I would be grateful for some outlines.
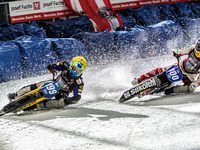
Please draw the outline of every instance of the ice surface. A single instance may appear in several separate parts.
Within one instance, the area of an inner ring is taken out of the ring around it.
[[[196,150],[200,149],[200,130],[199,126],[200,122],[199,116],[200,112],[200,98],[199,89],[194,93],[189,95],[165,96],[161,94],[154,96],[148,96],[140,99],[136,98],[121,104],[118,100],[123,92],[131,86],[131,80],[139,75],[157,67],[165,66],[177,61],[169,55],[157,58],[151,58],[143,60],[133,60],[120,62],[116,64],[105,66],[88,67],[83,75],[85,86],[81,101],[77,104],[66,107],[62,109],[56,109],[40,111],[21,113],[17,115],[11,114],[6,115],[0,118],[0,149],[3,150],[88,150],[176,150]],[[7,92],[13,92],[25,85],[51,78],[50,74],[47,75],[3,83],[0,84],[0,108],[9,102],[6,97]]]

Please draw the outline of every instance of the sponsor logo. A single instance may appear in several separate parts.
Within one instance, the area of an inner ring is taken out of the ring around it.
[[[58,81],[55,85],[57,86],[55,87],[59,87]]]
[[[148,89],[148,88],[156,86],[157,84],[155,79],[150,79],[152,80],[149,80],[145,82],[140,85],[135,87],[136,88],[131,89],[130,94],[133,95],[144,90]]]
[[[40,8],[40,2],[33,2],[33,6],[34,10],[39,10]]]
[[[82,82],[80,78],[79,77],[76,81],[79,86]]]
[[[48,94],[47,90],[45,89],[42,91],[46,94]]]
[[[11,12],[16,11],[24,10],[28,10],[32,9],[33,6],[30,4],[27,4],[25,5],[12,6],[14,7],[11,6]]]
[[[152,87],[157,86],[157,82],[156,81],[158,80],[154,79],[149,79],[151,80],[146,80],[148,81],[144,82],[141,84],[133,88],[125,93],[124,92],[124,97],[127,98],[131,96],[135,96],[133,95],[140,93],[138,92],[142,92]]]
[[[65,2],[61,0],[59,1],[52,1],[48,3],[43,3],[43,8],[50,7],[58,6],[62,6],[65,5]]]
[[[67,88],[68,86],[63,80],[63,79],[59,77],[58,83],[59,83],[62,88]]]
[[[125,93],[124,92],[124,97],[127,98],[131,96],[129,92],[129,91]]]
[[[28,105],[22,106],[22,107],[17,109],[18,111],[21,110],[25,109],[31,106],[29,105],[31,104],[26,104]]]

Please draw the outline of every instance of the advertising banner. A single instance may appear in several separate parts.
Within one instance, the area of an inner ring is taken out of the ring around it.
[[[28,22],[27,21],[39,20],[56,18],[65,17],[72,15],[73,13],[70,9],[70,8],[66,6],[64,1],[62,0],[39,0],[41,1],[35,0],[27,0],[25,1],[9,2],[9,6],[10,16],[11,23]]]
[[[187,2],[190,0],[110,0],[113,8],[114,10],[118,10],[130,8],[136,8],[140,7],[144,5],[162,4],[166,4],[180,2]],[[194,1],[196,0],[192,0]]]
[[[24,0],[26,1],[21,1],[9,2],[9,7],[10,17],[11,23],[17,23],[30,21],[57,18],[71,16],[75,15],[74,11],[80,7],[76,6],[72,11],[66,4],[64,0]],[[140,7],[144,5],[163,4],[166,4],[180,2],[187,2],[192,0],[109,0],[112,8],[114,10],[118,10],[130,8],[136,8]],[[70,0],[66,0],[66,2],[73,3],[71,2],[75,3],[77,1]],[[99,0],[100,3],[103,0]],[[82,0],[83,2],[86,0]],[[90,6],[89,4],[88,7]]]

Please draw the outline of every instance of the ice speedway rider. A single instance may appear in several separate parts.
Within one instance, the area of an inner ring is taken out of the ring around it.
[[[26,108],[29,110],[30,109],[38,108],[36,109],[53,108],[61,108],[65,106],[65,105],[74,104],[78,102],[81,98],[81,96],[84,85],[83,81],[81,76],[82,76],[83,71],[85,70],[87,66],[87,62],[85,58],[81,56],[77,56],[72,59],[71,64],[65,61],[62,61],[55,64],[50,64],[46,67],[51,73],[56,74],[57,74],[56,70],[61,72],[56,78],[57,81],[61,81],[58,83],[63,83],[59,92],[55,97],[55,99],[49,100],[45,100],[35,105],[30,108]],[[20,89],[15,93],[10,93],[7,95],[9,100],[11,101],[17,97],[24,94],[29,92],[39,87],[52,80],[46,80],[48,81],[44,81],[26,86]],[[70,93],[74,93],[72,97],[68,97]]]
[[[187,58],[183,59],[179,64],[182,72],[185,76],[182,80],[183,81],[183,85],[179,86],[175,86],[165,90],[164,92],[167,96],[168,95],[172,93],[190,93],[194,92],[197,87],[199,86],[200,82],[200,76],[199,78],[200,71],[199,73],[200,65],[200,40],[199,38],[196,42],[196,44],[183,49],[179,49],[179,50],[174,49],[173,52],[174,53],[180,56],[187,55],[188,55]],[[138,78],[136,78],[131,82],[133,86],[147,79],[157,75],[170,68],[173,65],[170,65],[170,66],[165,67],[161,68],[157,68],[142,75]],[[177,66],[177,62],[176,64],[172,64]]]

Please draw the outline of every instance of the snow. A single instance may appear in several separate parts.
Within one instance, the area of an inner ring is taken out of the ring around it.
[[[188,94],[165,96],[162,94],[140,98],[134,98],[124,103],[118,103],[118,100],[124,91],[131,87],[130,83],[133,78],[154,68],[169,65],[176,61],[170,56],[152,58],[128,62],[106,66],[92,67],[87,68],[83,75],[85,86],[81,101],[75,105],[71,105],[62,109],[55,109],[30,112],[22,112],[17,115],[13,114],[8,114],[0,118],[0,149],[3,150],[68,150],[84,150],[88,149],[97,150],[190,150],[196,150],[200,149],[200,129],[199,127],[200,121],[199,117],[200,113],[199,87],[193,94]],[[50,74],[37,77],[35,77],[2,83],[0,85],[0,108],[9,102],[6,97],[8,92],[13,92],[26,85],[51,78]]]

